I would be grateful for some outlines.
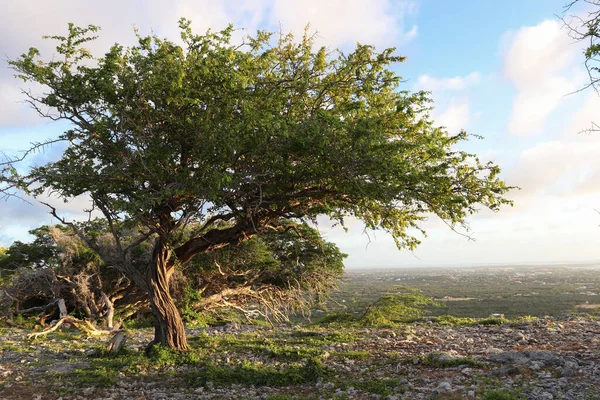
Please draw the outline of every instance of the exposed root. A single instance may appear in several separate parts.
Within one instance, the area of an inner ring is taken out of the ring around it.
[[[73,317],[68,316],[60,319],[53,324],[47,328],[39,332],[30,333],[26,338],[31,339],[42,336],[55,331],[63,325],[63,324],[68,323],[72,325],[81,331],[89,335],[94,336],[113,334],[117,331],[113,330],[106,330],[98,329],[92,324],[88,321],[83,321]]]

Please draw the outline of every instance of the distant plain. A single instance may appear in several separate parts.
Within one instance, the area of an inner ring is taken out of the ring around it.
[[[504,314],[506,318],[515,318],[525,316],[559,316],[571,313],[588,313],[594,316],[600,315],[600,264],[590,265],[555,265],[547,266],[539,265],[448,268],[412,268],[348,270],[340,283],[339,288],[327,305],[325,312],[337,311],[359,314],[369,305],[386,293],[392,293],[400,287],[408,287],[420,289],[424,295],[435,298],[442,306],[430,308],[429,316],[451,315],[457,317],[485,318],[493,314]],[[317,310],[316,316],[323,313]]]

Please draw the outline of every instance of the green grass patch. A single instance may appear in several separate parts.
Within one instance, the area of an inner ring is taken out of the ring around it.
[[[316,358],[312,358],[301,364],[271,366],[245,360],[236,365],[222,365],[211,362],[206,362],[200,370],[190,373],[178,374],[188,386],[203,386],[210,382],[218,386],[225,386],[233,384],[238,384],[258,386],[286,386],[311,383],[316,382],[318,378],[327,376],[328,373],[320,360]]]
[[[469,357],[452,357],[444,354],[436,353],[431,353],[424,356],[420,357],[420,361],[422,365],[430,367],[441,368],[445,368],[461,366],[478,367],[484,365],[479,361]]]
[[[353,381],[347,386],[352,386],[366,392],[377,394],[382,396],[386,396],[393,395],[395,392],[402,391],[401,379],[373,379],[371,380],[357,381]]]
[[[119,371],[106,366],[99,366],[94,368],[77,369],[70,373],[65,375],[65,379],[63,380],[70,382],[72,385],[80,387],[91,387],[89,386],[105,388],[114,386],[118,380],[118,375]]]

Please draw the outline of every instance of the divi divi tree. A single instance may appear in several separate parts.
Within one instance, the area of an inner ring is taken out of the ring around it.
[[[413,235],[428,216],[437,216],[452,227],[465,223],[465,218],[482,206],[495,210],[509,201],[503,195],[510,189],[499,177],[499,168],[457,148],[469,136],[464,132],[452,135],[429,119],[430,101],[426,92],[408,92],[390,66],[404,60],[388,49],[378,52],[371,46],[358,44],[349,54],[315,47],[309,34],[296,41],[292,36],[262,32],[233,45],[231,27],[217,33],[193,34],[188,20],[180,21],[182,43],[139,34],[136,46],[126,48],[116,43],[104,56],[95,59],[85,47],[98,29],[94,25],[83,28],[70,25],[68,35],[49,37],[59,42],[56,55],[46,62],[36,48],[9,62],[18,77],[45,87],[43,95],[26,94],[27,100],[44,118],[69,121],[71,127],[53,141],[65,141],[66,148],[58,160],[19,173],[11,159],[3,163],[3,192],[9,196],[16,187],[36,197],[48,190],[66,200],[83,194],[91,197],[94,207],[107,219],[115,244],[101,247],[85,229],[71,224],[81,238],[109,265],[119,269],[148,295],[156,321],[154,342],[176,349],[187,349],[184,326],[168,288],[173,272],[197,255],[242,242],[265,232],[290,232],[296,223],[315,221],[321,215],[342,223],[349,216],[363,221],[367,228],[387,231],[401,248],[414,249],[420,241]],[[132,257],[132,249],[143,243],[152,243],[152,261],[140,266]],[[140,235],[124,241],[119,230],[137,228]],[[182,235],[188,226],[195,226],[194,232]],[[59,219],[60,210],[50,210]]]

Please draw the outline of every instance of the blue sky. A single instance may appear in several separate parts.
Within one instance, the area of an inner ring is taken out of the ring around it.
[[[473,241],[455,233],[433,218],[425,223],[428,236],[414,254],[396,249],[391,238],[380,232],[365,235],[360,221],[349,221],[349,233],[332,228],[324,220],[320,225],[321,232],[350,255],[347,267],[394,266],[467,265],[519,263],[577,262],[600,260],[597,245],[600,237],[600,185],[600,134],[583,135],[577,133],[588,126],[598,113],[600,99],[592,90],[568,95],[585,85],[587,77],[583,68],[582,45],[572,41],[556,16],[561,14],[565,1],[547,0],[509,1],[365,0],[252,0],[226,1],[208,0],[163,2],[159,0],[87,2],[68,0],[46,1],[35,0],[27,2],[8,2],[0,16],[0,49],[7,58],[14,58],[31,46],[39,47],[46,56],[52,55],[52,45],[40,36],[64,32],[68,21],[81,25],[93,23],[102,26],[101,36],[91,49],[100,53],[114,42],[133,43],[132,24],[145,34],[152,30],[161,36],[177,39],[176,21],[182,16],[192,20],[195,30],[219,29],[231,23],[252,31],[258,28],[300,32],[308,22],[319,34],[319,44],[349,50],[357,42],[397,48],[397,53],[407,57],[407,61],[396,67],[397,73],[406,79],[405,88],[412,90],[430,90],[435,101],[434,119],[452,132],[463,128],[486,138],[465,144],[465,148],[499,164],[508,183],[523,188],[511,194],[516,206],[493,213],[485,210],[469,219]],[[53,136],[66,126],[43,121],[21,104],[20,84],[4,62],[0,68],[0,151],[9,154],[28,147],[28,143]],[[0,245],[8,246],[13,240],[27,240],[27,230],[52,221],[44,207],[10,201],[0,204]],[[53,200],[69,218],[79,218],[88,201],[83,198],[66,203]],[[55,156],[61,149],[54,148],[36,156],[33,162],[40,163]]]

